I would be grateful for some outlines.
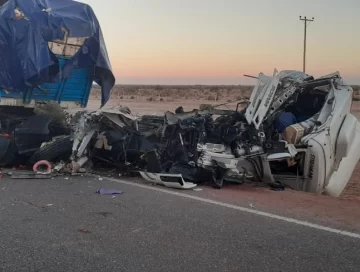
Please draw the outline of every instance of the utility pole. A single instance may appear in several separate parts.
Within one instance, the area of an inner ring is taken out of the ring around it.
[[[303,61],[303,71],[305,74],[306,62],[306,43],[307,33],[307,29],[308,23],[313,22],[315,18],[313,16],[312,19],[309,19],[305,16],[303,19],[302,16],[300,16],[300,20],[303,21],[304,21],[304,44]]]

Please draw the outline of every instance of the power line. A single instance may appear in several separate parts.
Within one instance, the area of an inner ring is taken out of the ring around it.
[[[315,19],[313,16],[312,19],[309,19],[305,16],[303,19],[302,16],[299,16],[301,21],[305,22],[304,23],[304,44],[303,61],[303,71],[305,74],[306,62],[306,44],[307,32],[307,28],[308,24],[309,24],[315,20]]]

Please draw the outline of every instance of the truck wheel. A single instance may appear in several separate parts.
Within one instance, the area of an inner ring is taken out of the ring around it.
[[[30,159],[28,163],[33,164],[39,161],[44,160],[52,162],[60,158],[68,159],[68,157],[70,157],[72,151],[73,141],[72,141],[70,136],[66,136],[59,138],[52,142],[42,147],[34,153],[34,154]]]

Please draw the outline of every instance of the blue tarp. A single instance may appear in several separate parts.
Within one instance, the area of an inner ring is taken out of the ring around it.
[[[10,92],[19,92],[30,87],[35,87],[41,84],[52,82],[58,77],[65,78],[70,75],[72,67],[90,67],[94,72],[94,81],[102,87],[102,107],[110,99],[110,91],[116,82],[112,71],[100,25],[91,7],[85,4],[70,0],[9,0],[0,7],[0,87]],[[88,37],[83,46],[72,58],[68,60],[62,71],[59,71],[58,59],[51,51],[48,46],[48,42],[57,39],[64,39],[63,27],[69,31],[69,37]],[[16,19],[14,11],[15,7],[24,13],[25,18]]]

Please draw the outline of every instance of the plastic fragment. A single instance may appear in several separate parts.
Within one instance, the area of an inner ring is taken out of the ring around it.
[[[96,193],[103,195],[107,195],[122,194],[123,192],[119,190],[115,189],[107,189],[102,188],[98,189]]]

